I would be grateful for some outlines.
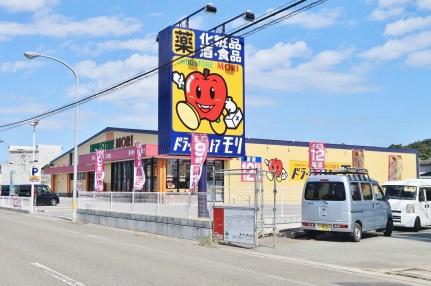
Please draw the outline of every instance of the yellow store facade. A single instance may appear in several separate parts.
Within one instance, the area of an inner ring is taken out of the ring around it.
[[[118,128],[108,127],[81,143],[78,148],[79,163],[78,168],[78,191],[94,191],[94,172],[95,150],[105,150],[105,166],[104,191],[123,192],[132,191],[133,179],[133,146],[136,141],[144,145],[143,160],[142,158],[146,180],[141,192],[188,192],[190,173],[190,157],[180,156],[158,155],[158,131]],[[208,192],[214,184],[222,193],[221,197],[224,201],[251,191],[255,185],[253,173],[241,174],[222,170],[258,168],[264,171],[278,171],[275,179],[271,173],[264,173],[261,180],[265,195],[265,200],[271,200],[274,184],[278,191],[278,199],[295,202],[300,201],[303,186],[309,172],[309,142],[304,142],[258,139],[247,138],[245,146],[246,158],[207,158],[207,176]],[[371,177],[382,183],[390,179],[418,178],[418,154],[417,150],[392,149],[379,147],[361,146],[338,144],[325,144],[325,170],[335,170],[343,166],[354,166],[358,164],[368,170]],[[71,196],[72,192],[73,172],[73,149],[52,161],[50,165],[43,168],[43,174],[51,174],[52,190],[65,196]]]

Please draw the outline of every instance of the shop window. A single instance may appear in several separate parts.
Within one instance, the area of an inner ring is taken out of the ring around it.
[[[94,191],[94,182],[95,172],[88,172],[88,189],[86,190],[90,191]]]
[[[77,180],[85,180],[85,175],[86,173],[79,172],[77,178]],[[70,180],[73,180],[74,178],[74,173],[71,173],[70,176]]]
[[[181,191],[186,190],[189,188],[190,176],[190,160],[179,160],[178,175],[178,189]]]
[[[171,160],[167,160],[167,168],[166,187],[167,191],[177,191],[178,189],[178,176],[179,178],[178,170],[179,172],[178,165],[178,160],[174,160],[170,159]]]
[[[143,191],[150,192],[155,192],[157,187],[157,178],[156,174],[157,166],[157,161],[154,157],[149,159],[144,159],[143,162],[144,170],[146,179]]]
[[[174,191],[179,192],[188,190],[190,186],[190,160],[183,160],[176,159],[172,160],[168,160],[167,165],[167,170],[166,187],[167,191]],[[207,161],[207,184],[210,189],[214,184],[217,186],[224,186],[224,177],[222,173],[217,173],[216,171],[223,170],[224,166],[223,161],[219,160],[212,161]],[[214,173],[215,175],[215,182],[214,179]]]
[[[125,161],[123,162],[116,162],[111,164],[111,175],[112,191],[125,192],[132,192],[134,171],[133,166],[133,161]]]

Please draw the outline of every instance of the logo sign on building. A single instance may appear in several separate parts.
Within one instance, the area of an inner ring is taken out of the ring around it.
[[[159,65],[165,67],[159,74],[159,154],[190,155],[191,133],[207,134],[209,139],[208,156],[241,157],[245,154],[244,121],[244,40],[240,37],[228,37],[222,34],[175,27],[169,27],[159,33]]]
[[[33,166],[31,169],[31,175],[29,179],[30,182],[36,184],[40,184],[41,182],[41,177],[39,168]]]
[[[104,187],[103,183],[104,179],[104,155],[105,151],[103,150],[99,150],[95,152],[97,153],[96,154],[95,172],[94,189],[95,191],[99,191],[99,192],[103,191]]]
[[[127,136],[119,137],[114,140],[110,140],[96,143],[90,145],[90,151],[91,153],[96,151],[97,150],[108,150],[124,148],[132,147],[133,145],[133,135],[129,135]]]
[[[325,150],[325,145],[324,143],[314,142],[310,142],[309,145],[309,166],[310,170],[317,171],[326,169],[325,168],[325,155],[326,157]]]
[[[200,178],[202,174],[202,170],[203,164],[207,158],[208,148],[209,142],[207,134],[201,134],[193,133],[192,136],[191,151],[190,178],[190,191],[196,191],[198,188],[198,183]]]
[[[255,182],[256,178],[256,170],[260,170],[262,169],[261,162],[262,164],[262,159],[261,157],[257,157],[245,156],[246,157],[241,157],[241,182]]]
[[[305,161],[291,160],[289,162],[289,179],[292,181],[305,181],[308,177],[310,171],[309,166],[309,162]],[[346,163],[334,162],[325,162],[324,169],[326,171],[333,171],[338,170],[345,166],[350,166],[350,165]]]
[[[143,146],[141,143],[137,142],[134,147],[134,179],[133,190],[141,190],[143,187],[145,183],[145,176],[143,167],[142,162],[142,154],[144,153]]]

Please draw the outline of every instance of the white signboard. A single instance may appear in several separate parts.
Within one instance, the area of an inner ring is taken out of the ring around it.
[[[251,208],[224,208],[224,241],[238,243],[255,245],[256,240],[255,225],[255,210]]]

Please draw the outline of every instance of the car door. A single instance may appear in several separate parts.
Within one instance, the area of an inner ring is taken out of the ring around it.
[[[374,204],[373,195],[372,191],[371,184],[367,182],[362,182],[360,183],[363,201],[363,205],[364,225],[364,230],[372,230],[376,229],[376,210]]]
[[[425,188],[421,187],[422,188],[419,188],[418,198],[419,204],[417,205],[418,207],[415,211],[418,216],[419,216],[421,221],[421,225],[423,226],[427,224],[429,220],[427,214],[427,203],[425,195]]]
[[[351,221],[350,223],[352,224],[358,220],[362,221],[363,225],[364,224],[363,215],[363,204],[359,183],[357,182],[351,182],[350,184],[351,198]]]
[[[431,225],[431,187],[427,187],[425,188],[426,204],[426,209],[425,207],[426,214],[428,221],[427,219],[426,225]]]
[[[383,192],[378,184],[374,183],[372,185],[374,204],[376,215],[376,228],[378,229],[385,228],[386,226],[386,222],[388,214],[388,211],[384,200],[384,196]]]

